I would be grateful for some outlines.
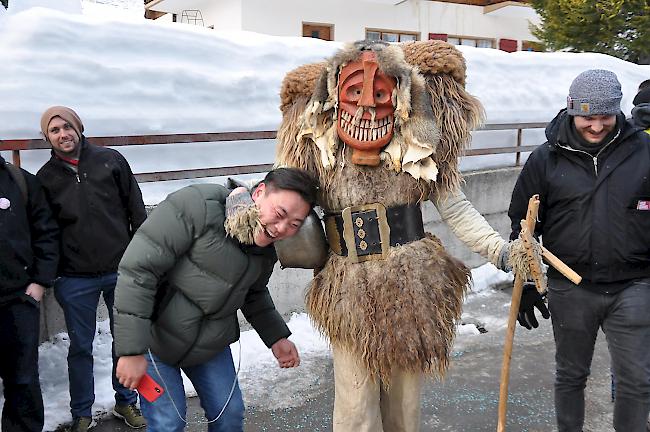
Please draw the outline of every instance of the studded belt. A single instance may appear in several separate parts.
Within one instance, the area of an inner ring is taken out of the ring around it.
[[[358,262],[375,259],[384,259],[387,255],[391,246],[397,246],[424,238],[424,230],[420,204],[396,206],[387,208],[379,203],[375,203],[344,208],[343,212],[326,214],[324,220],[329,245],[333,252],[339,255],[348,256],[351,261]]]

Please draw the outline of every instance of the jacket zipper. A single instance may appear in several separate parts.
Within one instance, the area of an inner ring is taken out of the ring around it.
[[[562,148],[566,150],[578,153],[582,153],[585,154],[592,159],[594,167],[596,178],[598,174],[598,156],[612,143],[618,138],[621,132],[621,129],[619,129],[616,134],[608,143],[604,145],[598,153],[594,156],[587,152],[582,150],[575,149],[571,147],[565,146],[558,142],[557,145]]]

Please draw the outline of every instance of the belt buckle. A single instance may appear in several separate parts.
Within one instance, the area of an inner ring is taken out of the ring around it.
[[[390,228],[387,221],[386,213],[386,209],[384,205],[380,203],[373,203],[356,206],[346,207],[341,213],[343,221],[343,238],[347,247],[348,259],[352,262],[356,263],[371,260],[385,259],[389,253],[390,247]],[[357,247],[355,241],[355,226],[352,217],[352,213],[367,211],[373,209],[376,213],[380,239],[381,253],[377,253],[359,256],[357,253]]]

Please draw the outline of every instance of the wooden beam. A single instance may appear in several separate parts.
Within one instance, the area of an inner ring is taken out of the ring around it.
[[[528,4],[510,0],[501,2],[498,3],[490,4],[483,6],[483,14],[488,14],[495,11],[509,6],[522,7],[531,8]]]

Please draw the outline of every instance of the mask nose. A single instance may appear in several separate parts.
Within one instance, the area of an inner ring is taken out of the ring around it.
[[[361,96],[357,104],[358,106],[369,107],[375,107],[376,105],[374,97],[374,87],[375,75],[377,71],[378,67],[377,63],[373,61],[363,61],[364,73],[364,78]]]

